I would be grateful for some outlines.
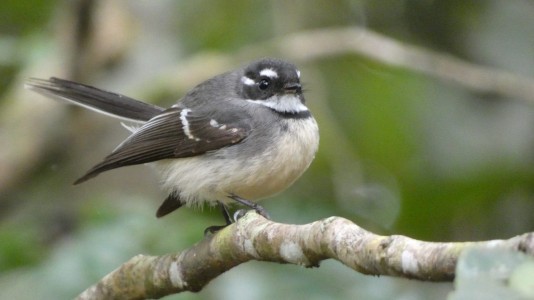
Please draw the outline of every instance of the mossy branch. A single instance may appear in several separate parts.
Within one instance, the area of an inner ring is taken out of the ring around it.
[[[534,255],[534,233],[528,233],[505,240],[497,240],[477,242],[426,242],[399,235],[385,236],[377,235],[365,230],[348,220],[338,217],[332,217],[304,225],[281,224],[268,220],[253,212],[249,212],[235,223],[212,235],[207,236],[197,244],[188,249],[176,253],[158,256],[137,255],[103,278],[97,283],[79,295],[77,299],[151,299],[185,291],[197,292],[219,275],[242,263],[253,260],[295,264],[307,267],[318,267],[321,260],[334,259],[363,274],[396,276],[427,281],[450,281],[454,278],[456,264],[460,253],[469,247],[504,248]]]

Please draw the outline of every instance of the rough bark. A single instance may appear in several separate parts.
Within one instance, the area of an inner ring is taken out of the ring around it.
[[[307,267],[318,267],[320,262],[325,259],[335,259],[358,272],[371,275],[385,275],[409,278],[427,281],[451,281],[454,277],[456,263],[461,252],[469,247],[498,248],[510,249],[534,255],[534,233],[528,233],[505,240],[498,240],[475,242],[426,242],[399,235],[385,236],[377,235],[365,230],[348,220],[338,217],[332,217],[304,225],[293,225],[276,223],[266,219],[253,212],[249,212],[235,223],[212,235],[207,236],[197,244],[188,249],[176,253],[158,256],[137,255],[103,278],[97,283],[79,295],[77,299],[151,299],[185,291],[199,291],[214,278],[240,264],[252,260],[295,264]]]

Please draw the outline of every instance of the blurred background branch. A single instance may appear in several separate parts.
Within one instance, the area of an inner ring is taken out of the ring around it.
[[[516,74],[496,68],[492,68],[460,59],[451,55],[412,45],[386,36],[365,28],[351,27],[349,28],[334,28],[295,33],[276,41],[274,47],[280,50],[281,54],[292,58],[298,61],[311,61],[332,56],[351,54],[361,55],[378,62],[395,67],[399,67],[443,80],[452,82],[477,93],[534,101],[534,78]]]

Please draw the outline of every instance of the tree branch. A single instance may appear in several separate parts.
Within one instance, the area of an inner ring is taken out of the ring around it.
[[[275,44],[278,50],[287,56],[299,60],[313,60],[324,57],[350,53],[358,54],[387,65],[399,67],[451,82],[480,93],[486,93],[526,100],[530,102],[534,101],[534,79],[527,76],[522,76],[496,68],[479,65],[460,59],[446,53],[442,53],[421,47],[402,42],[371,30],[359,27],[323,29],[309,31],[304,31],[283,37]]]
[[[299,64],[341,55],[352,54],[359,55],[388,66],[401,68],[452,83],[477,93],[495,95],[525,101],[529,103],[534,103],[534,78],[524,75],[518,74],[495,67],[486,66],[470,62],[456,57],[450,54],[436,51],[404,42],[387,36],[366,28],[354,26],[300,31],[255,44],[246,45],[232,55],[203,52],[181,62],[168,71],[146,86],[157,87],[158,91],[165,90],[172,94],[179,90],[187,90],[200,81],[211,75],[223,72],[244,61],[253,60],[261,56],[267,56],[276,54],[289,59]]]
[[[460,253],[469,247],[504,248],[534,255],[534,233],[528,233],[506,240],[449,243],[425,242],[398,235],[382,236],[366,231],[348,220],[338,217],[333,217],[303,225],[292,225],[276,223],[266,219],[253,212],[249,212],[237,222],[210,236],[190,248],[178,253],[159,256],[137,255],[79,295],[77,299],[136,299],[159,298],[167,295],[184,291],[198,292],[214,278],[240,264],[252,260],[295,264],[307,267],[318,267],[321,260],[332,258],[363,274],[395,276],[430,281],[451,281],[454,277],[455,267]]]

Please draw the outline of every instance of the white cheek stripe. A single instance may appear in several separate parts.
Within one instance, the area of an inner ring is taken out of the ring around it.
[[[265,106],[270,108],[278,112],[285,113],[297,113],[305,111],[308,111],[308,108],[302,103],[298,97],[294,96],[288,96],[287,95],[280,97],[274,96],[265,100],[247,100],[248,102],[257,104]]]
[[[188,109],[183,109],[180,113],[180,119],[182,123],[182,128],[185,134],[188,138],[193,140],[200,141],[200,139],[195,137],[191,132],[190,130],[189,123],[186,117],[187,117],[187,114],[192,110]]]
[[[262,76],[265,76],[271,78],[277,78],[279,77],[277,72],[274,70],[270,68],[266,68],[266,69],[261,70],[259,74]]]
[[[244,75],[241,79],[241,82],[246,85],[250,86],[255,84],[254,80],[245,76]]]
[[[300,78],[301,74],[299,70],[296,70],[297,76],[300,80]]]

